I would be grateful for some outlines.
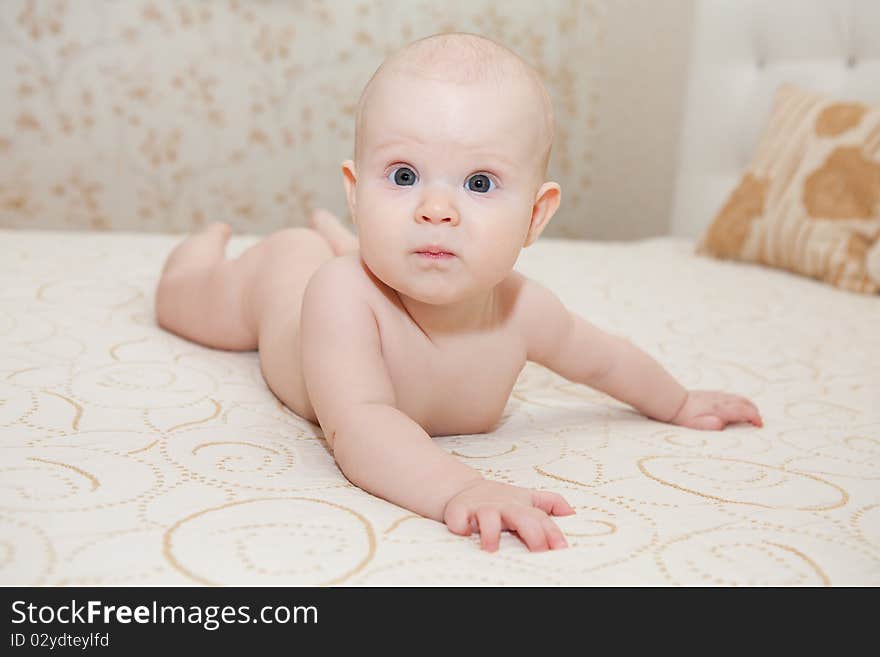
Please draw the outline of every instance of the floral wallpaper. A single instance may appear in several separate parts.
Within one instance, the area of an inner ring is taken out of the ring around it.
[[[553,99],[558,125],[549,175],[563,186],[563,207],[544,235],[583,237],[579,220],[591,189],[599,89],[595,81],[605,37],[603,23],[606,9],[602,0],[561,0],[538,3],[525,0],[366,0],[212,1],[204,0],[68,1],[4,0],[0,5],[0,219],[0,227],[165,232],[186,232],[214,220],[228,221],[237,232],[264,233],[286,226],[305,225],[309,210],[320,205],[346,216],[340,162],[353,154],[354,110],[362,87],[386,55],[413,40],[439,31],[481,32],[513,49],[540,71]]]

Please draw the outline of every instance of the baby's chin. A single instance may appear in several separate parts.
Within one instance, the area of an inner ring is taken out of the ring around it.
[[[414,301],[428,305],[439,306],[454,304],[465,300],[474,295],[472,291],[468,294],[456,294],[449,291],[434,291],[428,292],[410,287],[407,289],[396,291]],[[486,292],[489,290],[480,290]]]
[[[478,295],[487,293],[490,288],[464,284],[461,276],[427,275],[421,272],[415,275],[397,271],[396,275],[388,276],[377,276],[380,280],[399,294],[419,303],[439,306],[453,304],[464,301]]]
[[[400,278],[393,279],[385,283],[400,294],[420,303],[439,306],[456,303],[467,299],[480,292],[469,287],[462,289],[460,282],[451,280],[444,280],[440,277],[429,280],[422,278],[401,274]]]

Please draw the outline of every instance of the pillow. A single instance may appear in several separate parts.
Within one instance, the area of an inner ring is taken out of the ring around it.
[[[760,263],[816,278],[848,290],[869,293],[880,292],[880,107],[836,100],[785,83],[776,92],[771,115],[751,161],[738,184],[696,246],[698,254]]]

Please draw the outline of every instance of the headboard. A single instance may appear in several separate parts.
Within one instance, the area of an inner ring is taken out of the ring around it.
[[[837,97],[875,103],[880,102],[880,3],[876,0],[697,0],[694,37],[682,124],[675,198],[670,225],[672,234],[689,237],[701,235],[736,184],[752,155],[770,111],[775,90],[784,81]]]

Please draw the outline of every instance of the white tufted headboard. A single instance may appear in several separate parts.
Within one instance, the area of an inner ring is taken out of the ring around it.
[[[683,114],[675,200],[670,224],[673,235],[695,237],[701,234],[736,184],[752,155],[770,111],[775,90],[781,82],[789,82],[836,97],[880,103],[880,0],[697,0],[694,39]]]

